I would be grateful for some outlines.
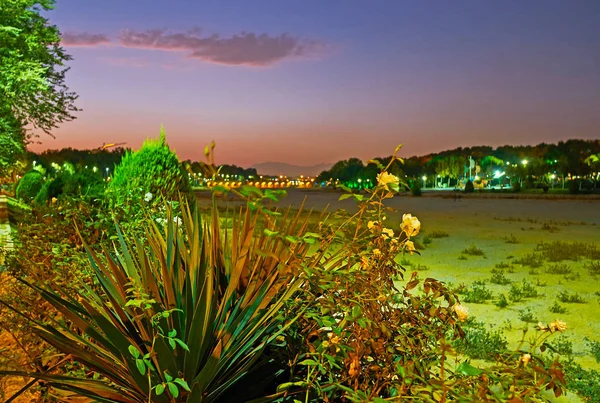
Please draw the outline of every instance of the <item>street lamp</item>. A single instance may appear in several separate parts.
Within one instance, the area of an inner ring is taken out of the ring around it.
[[[427,177],[425,176],[422,177],[424,183],[423,186],[423,188],[426,188],[426,181]]]

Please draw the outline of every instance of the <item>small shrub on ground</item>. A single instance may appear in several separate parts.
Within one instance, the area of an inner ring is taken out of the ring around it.
[[[519,312],[518,316],[519,320],[520,320],[526,323],[536,323],[538,322],[530,308],[525,308],[527,309],[520,309]]]
[[[600,276],[600,261],[594,261],[584,265],[584,268],[588,270],[589,275],[595,277]]]
[[[428,235],[423,238],[423,245],[430,245],[432,242],[432,238]]]
[[[490,279],[490,282],[494,284],[502,285],[506,285],[511,283],[511,280],[506,277],[503,269],[492,269],[492,275]]]
[[[563,275],[567,275],[572,273],[573,271],[571,267],[566,264],[562,263],[557,263],[545,268],[543,272],[550,274]]]
[[[541,227],[541,230],[549,231],[549,232],[553,233],[559,230],[559,228],[555,226],[553,226],[548,223],[544,223]]]
[[[509,304],[509,303],[505,295],[504,294],[500,294],[498,299],[495,303],[496,306],[501,309],[506,308]]]
[[[510,289],[508,293],[510,298],[512,302],[518,302],[528,298],[536,298],[542,296],[538,292],[534,285],[526,280],[522,281],[521,285],[516,284],[512,284]]]
[[[494,360],[507,349],[508,343],[502,331],[498,329],[493,329],[488,330],[485,324],[474,319],[469,319],[463,327],[465,334],[465,338],[454,340],[453,345],[457,351],[473,359]]]
[[[555,302],[549,309],[550,312],[558,314],[565,314],[567,311],[568,310],[564,307],[558,304],[558,302]]]
[[[532,254],[528,254],[524,256],[524,257],[520,259],[516,259],[514,262],[516,264],[520,264],[524,266],[528,266],[532,268],[538,268],[542,267],[544,262],[543,258],[539,254],[533,253]]]
[[[583,258],[594,260],[600,259],[600,250],[596,244],[581,242],[575,242],[556,241],[548,243],[544,242],[540,243],[536,246],[536,250],[541,254],[543,258],[551,262],[561,262],[566,260],[577,261]]]
[[[410,266],[414,264],[409,260],[405,258],[402,258],[400,262],[400,265],[403,266]]]
[[[558,299],[560,302],[567,303],[586,303],[587,301],[577,293],[571,293],[567,291],[563,291],[558,294]]]
[[[552,346],[558,354],[565,356],[571,356],[573,353],[573,344],[566,335],[560,335],[553,341]]]
[[[16,188],[16,197],[26,202],[31,202],[40,191],[44,183],[44,177],[39,171],[34,170],[29,172],[28,172],[20,179]]]
[[[573,272],[562,277],[567,281],[577,281],[581,279],[581,274],[578,272]]]
[[[449,236],[449,235],[446,231],[440,230],[436,230],[429,233],[429,236],[434,239],[444,238]]]
[[[592,339],[586,338],[585,339],[586,345],[588,346],[592,355],[597,363],[600,363],[600,342],[591,340]]]
[[[461,252],[463,255],[476,256],[485,256],[485,255],[484,251],[479,248],[474,244],[472,244]]]
[[[484,282],[476,281],[467,288],[464,292],[463,300],[467,303],[485,303],[493,298],[493,294],[487,287]]]
[[[509,235],[504,237],[503,236],[503,240],[508,244],[516,244],[520,243],[516,237],[512,234]]]
[[[461,254],[460,256],[459,254],[458,260],[468,260],[466,256]]]
[[[495,265],[495,268],[502,269],[507,269],[511,267],[511,264],[504,262],[500,262]]]

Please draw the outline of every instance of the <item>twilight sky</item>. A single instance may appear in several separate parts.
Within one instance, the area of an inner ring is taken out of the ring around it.
[[[63,32],[63,45],[74,58],[66,83],[80,95],[78,119],[55,130],[56,140],[44,135],[34,150],[65,147],[92,148],[116,141],[137,149],[145,138],[157,136],[161,122],[166,128],[168,141],[182,159],[201,159],[204,146],[213,139],[217,142],[217,162],[248,166],[257,162],[278,161],[307,165],[356,156],[363,159],[390,154],[398,143],[405,143],[403,155],[416,155],[469,145],[534,144],[572,138],[600,139],[600,0],[567,0],[437,1],[419,0],[209,0],[205,1],[161,0],[58,0],[56,9],[46,14]]]

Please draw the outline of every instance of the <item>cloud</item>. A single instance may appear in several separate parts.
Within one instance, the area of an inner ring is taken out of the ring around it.
[[[101,34],[94,34],[85,32],[79,33],[67,32],[62,35],[61,44],[65,46],[71,46],[90,47],[109,44],[110,40],[107,35]]]
[[[196,29],[183,33],[168,33],[164,30],[133,31],[129,30],[122,31],[118,39],[121,46],[132,48],[184,52],[190,58],[212,63],[239,66],[270,66],[284,60],[312,58],[321,55],[328,47],[320,41],[301,39],[288,34],[283,34],[276,36],[243,32],[229,37],[222,37],[216,34],[202,37],[200,29]]]

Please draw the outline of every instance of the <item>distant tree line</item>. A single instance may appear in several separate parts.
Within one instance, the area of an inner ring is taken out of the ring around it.
[[[520,186],[532,186],[547,184],[568,179],[578,179],[580,184],[586,180],[591,181],[595,186],[600,178],[600,140],[584,140],[573,139],[553,144],[542,143],[534,146],[513,146],[507,145],[495,148],[488,146],[462,147],[441,152],[407,158],[401,163],[397,160],[391,165],[390,172],[404,179],[408,183],[418,182],[424,186],[449,187],[459,186],[469,180],[488,183],[507,184],[518,182]],[[358,157],[336,162],[330,169],[318,174],[317,181],[323,184],[333,185],[340,183],[353,189],[370,188],[375,184],[378,168],[374,162],[363,163]],[[386,166],[392,157],[374,158]]]

